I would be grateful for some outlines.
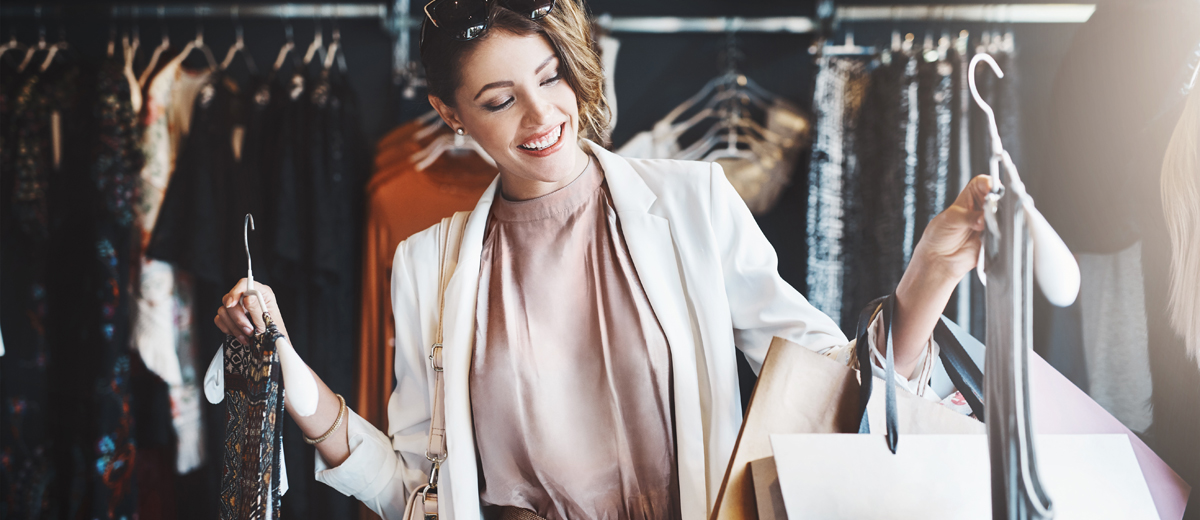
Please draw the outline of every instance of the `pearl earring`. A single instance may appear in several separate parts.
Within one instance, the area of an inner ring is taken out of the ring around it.
[[[460,136],[462,136],[466,135],[465,129],[463,128],[459,128],[455,130],[455,133]]]

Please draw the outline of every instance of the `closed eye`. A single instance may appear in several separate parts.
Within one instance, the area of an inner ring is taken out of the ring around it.
[[[490,104],[484,105],[484,108],[492,112],[496,112],[502,110],[511,106],[514,102],[514,98],[509,98],[501,103],[495,104]]]

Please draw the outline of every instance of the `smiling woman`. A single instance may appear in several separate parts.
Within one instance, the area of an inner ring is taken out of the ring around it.
[[[426,7],[421,43],[432,105],[455,133],[471,135],[495,161],[500,173],[463,223],[458,251],[441,223],[400,243],[392,267],[392,307],[395,320],[395,386],[388,405],[388,430],[382,433],[351,410],[319,380],[320,402],[313,416],[292,416],[318,449],[317,479],[362,501],[386,518],[399,518],[407,503],[441,518],[673,520],[707,518],[731,455],[742,417],[735,348],[758,370],[775,336],[846,362],[853,346],[837,326],[779,276],[776,253],[717,163],[627,159],[598,145],[608,115],[600,67],[581,0],[435,0]],[[985,176],[972,182],[949,209],[930,222],[896,291],[893,332],[895,373],[916,394],[925,385],[938,351],[930,336],[950,293],[978,256],[982,198],[990,190]],[[230,291],[216,321],[228,332],[255,330],[243,312],[230,311],[243,300],[244,284]],[[457,265],[441,286],[442,251],[457,251]],[[271,291],[261,288],[281,330],[286,330]],[[870,338],[874,360],[885,357]]]

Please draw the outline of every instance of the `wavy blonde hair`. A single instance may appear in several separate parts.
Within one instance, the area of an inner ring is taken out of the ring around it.
[[[498,2],[493,2],[489,15],[491,19],[488,32],[474,40],[458,41],[445,32],[431,26],[429,21],[425,20],[425,38],[421,45],[421,58],[425,68],[429,94],[451,107],[455,107],[455,93],[461,85],[461,67],[465,58],[473,49],[498,31],[520,36],[539,34],[546,38],[560,60],[561,75],[576,95],[580,123],[579,134],[605,146],[609,145],[608,124],[611,114],[605,94],[605,82],[602,64],[593,44],[590,24],[584,0],[556,0],[554,8],[544,18],[533,20],[500,6]]]
[[[1195,85],[1188,96],[1183,113],[1177,124],[1164,157],[1161,180],[1161,193],[1165,218],[1170,234],[1172,249],[1170,273],[1171,279],[1169,306],[1172,326],[1184,339],[1191,357],[1200,365],[1200,85]]]

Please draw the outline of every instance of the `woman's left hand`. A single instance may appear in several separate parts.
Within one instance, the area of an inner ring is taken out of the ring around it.
[[[957,284],[976,264],[981,245],[981,233],[984,228],[983,205],[991,187],[991,177],[982,175],[974,178],[958,196],[953,205],[931,220],[916,247],[912,258],[896,291],[896,312],[893,334],[897,372],[907,377],[913,372],[921,353]]]
[[[922,263],[926,275],[956,282],[964,276],[976,265],[981,245],[980,235],[984,227],[983,206],[986,195],[991,191],[991,178],[985,174],[974,177],[958,196],[952,205],[930,221],[914,251],[912,263]],[[936,279],[925,280],[937,283]]]

